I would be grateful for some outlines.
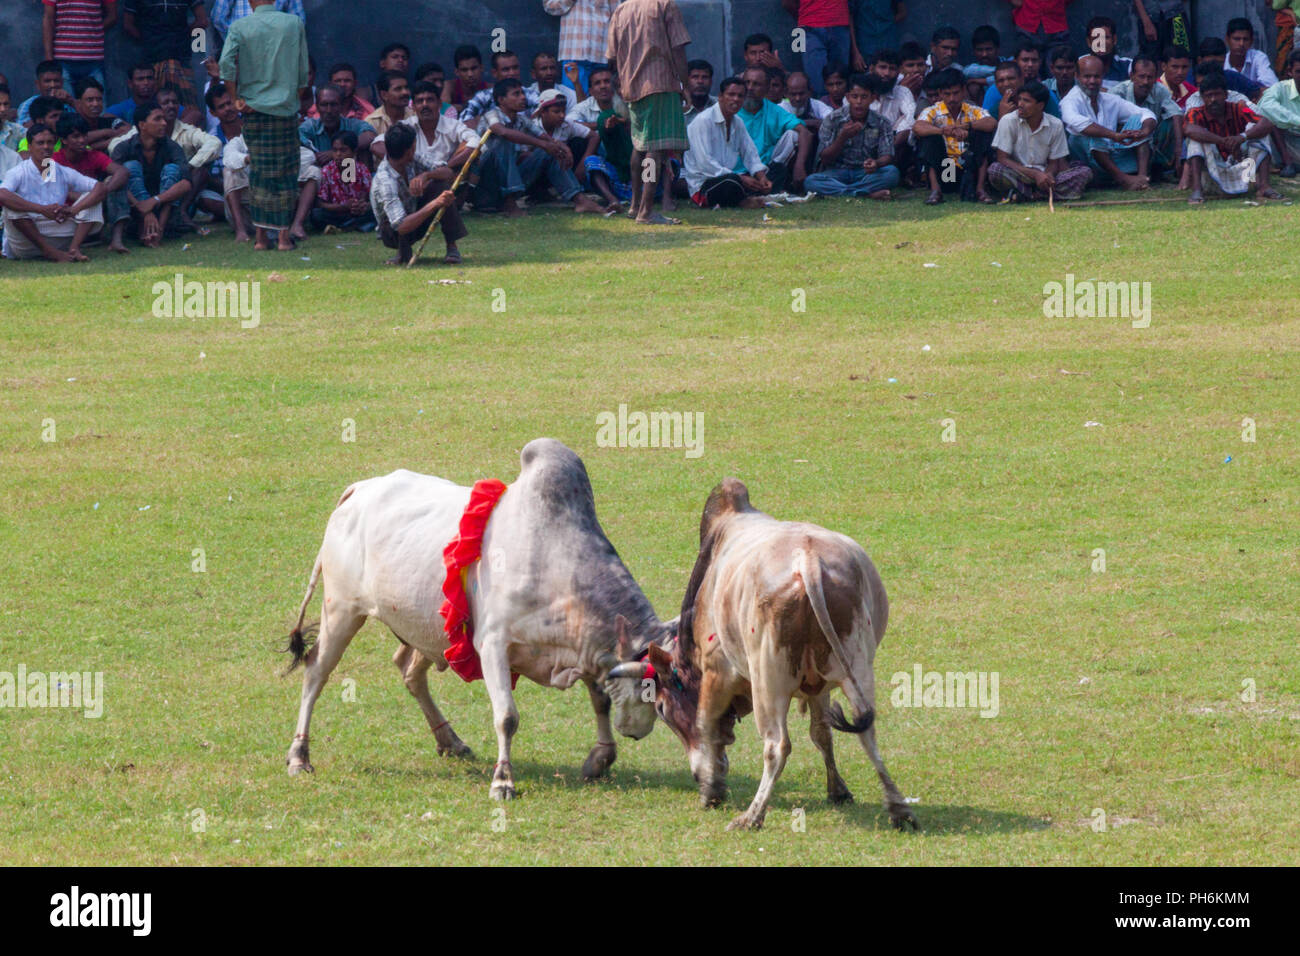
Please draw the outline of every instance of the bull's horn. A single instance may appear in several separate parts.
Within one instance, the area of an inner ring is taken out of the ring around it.
[[[639,680],[645,678],[650,665],[645,661],[631,661],[619,664],[611,669],[608,676],[612,679],[629,678]]]

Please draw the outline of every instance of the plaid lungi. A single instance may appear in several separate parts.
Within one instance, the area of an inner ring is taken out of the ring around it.
[[[299,162],[298,116],[279,117],[254,111],[244,118],[243,135],[249,154],[249,175],[251,218],[255,227],[277,230],[290,226],[293,220],[298,194]]]
[[[164,85],[171,84],[177,88],[182,106],[200,108],[201,106],[198,94],[193,81],[193,71],[189,64],[175,59],[169,59],[154,63],[156,83],[160,90]]]
[[[653,94],[628,103],[631,121],[631,138],[635,149],[644,152],[666,150],[685,151],[689,146],[679,93],[662,92]]]

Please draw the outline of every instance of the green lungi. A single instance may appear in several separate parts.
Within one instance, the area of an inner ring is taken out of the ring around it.
[[[298,116],[280,117],[253,111],[244,121],[243,134],[249,154],[249,174],[251,219],[255,227],[276,230],[289,227],[293,220],[298,197],[299,151]]]
[[[683,151],[689,147],[680,94],[664,92],[649,95],[628,104],[631,120],[631,137],[636,150],[644,152],[667,150],[672,151]]]

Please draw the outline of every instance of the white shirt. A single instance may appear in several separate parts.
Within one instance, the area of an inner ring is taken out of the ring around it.
[[[1037,130],[1032,130],[1016,110],[1003,116],[999,121],[992,143],[993,148],[1006,152],[1020,165],[1043,171],[1049,161],[1068,156],[1069,150],[1063,122],[1055,117],[1045,113]]]
[[[67,202],[70,191],[85,195],[98,186],[97,181],[51,159],[47,160],[48,182],[30,158],[12,167],[4,175],[0,187],[13,193],[26,201],[39,205],[61,205]],[[0,253],[11,258],[10,238],[18,230],[6,228]],[[5,219],[14,214],[4,209]]]
[[[883,120],[892,127],[895,134],[911,130],[915,122],[916,106],[914,94],[905,86],[897,83],[891,92],[876,99],[869,108],[880,115]]]
[[[719,104],[714,104],[694,119],[687,129],[689,146],[685,154],[684,172],[691,194],[698,192],[706,179],[732,174],[738,159],[743,159],[745,167],[751,175],[766,171],[768,167],[762,162],[755,145],[739,115],[732,118],[729,132]]]
[[[480,138],[476,132],[450,113],[443,113],[440,117],[432,140],[428,139],[419,124],[418,116],[401,121],[406,125],[413,127],[416,134],[415,154],[416,158],[430,168],[447,165],[452,155],[463,145],[473,149],[478,146]],[[374,142],[383,142],[385,137],[381,134]]]
[[[22,157],[14,150],[4,145],[0,144],[0,180],[13,168],[23,162]]]
[[[565,120],[571,123],[579,123],[594,128],[603,109],[594,96],[590,96],[568,110]],[[620,115],[627,116],[628,112],[625,104],[616,92],[613,99],[611,108]]]
[[[1271,66],[1268,56],[1260,50],[1252,47],[1247,50],[1243,65],[1239,70],[1229,63],[1230,55],[1225,55],[1224,69],[1237,70],[1249,79],[1266,87],[1272,86],[1278,82],[1278,78]]]
[[[816,98],[809,99],[809,107],[813,120],[821,120],[833,112],[833,108]],[[779,103],[781,108],[793,115],[797,115],[795,108],[788,98]]]
[[[1104,92],[1098,93],[1098,108],[1094,110],[1091,101],[1081,86],[1076,84],[1061,101],[1062,119],[1067,132],[1080,136],[1086,128],[1094,123],[1113,131],[1119,130],[1124,121],[1134,116],[1140,116],[1144,122],[1148,119],[1156,121],[1155,114],[1116,95]]]
[[[574,109],[577,105],[576,94],[573,89],[562,85],[558,85],[553,89],[558,89],[564,97],[566,114]],[[525,87],[526,92],[530,92],[539,97],[542,91],[539,88],[539,84],[535,82]]]

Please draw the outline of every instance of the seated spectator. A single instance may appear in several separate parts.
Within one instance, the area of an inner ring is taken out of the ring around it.
[[[872,102],[871,110],[878,115],[893,132],[893,152],[894,162],[904,179],[915,186],[916,172],[915,152],[910,143],[916,112],[915,100],[910,90],[901,83],[899,54],[891,50],[881,50],[875,54],[871,69],[883,82],[883,93]]]
[[[954,27],[943,25],[933,31],[931,40],[930,53],[926,60],[927,76],[951,67],[960,73],[964,73],[964,67],[956,62],[961,40],[960,34]]]
[[[843,105],[848,86],[848,79],[850,75],[849,67],[844,64],[828,64],[823,70],[822,79],[826,94],[821,98],[821,102],[832,109],[838,109]]]
[[[479,93],[488,88],[483,76],[482,57],[477,48],[471,45],[463,45],[455,49],[454,60],[455,75],[451,82],[444,87],[443,98],[445,102],[454,107],[462,114],[466,105]]]
[[[494,107],[493,86],[486,86],[473,96],[460,110],[460,118],[467,124],[475,121]],[[513,51],[503,50],[492,55],[493,75],[497,82],[503,79],[521,79],[520,59]],[[531,112],[539,105],[539,95],[525,87],[524,90],[526,109]]]
[[[0,180],[11,169],[20,164],[24,161],[17,151],[0,143]]]
[[[762,195],[771,192],[773,187],[766,175],[767,170],[744,123],[737,118],[748,93],[748,83],[740,78],[732,77],[721,81],[717,102],[694,119],[688,128],[689,149],[685,152],[684,174],[692,201],[701,208],[725,207],[762,208]],[[745,171],[739,174],[735,171],[738,166]]]
[[[1117,39],[1117,26],[1111,18],[1104,16],[1094,16],[1087,24],[1085,31],[1093,55],[1100,59],[1103,65],[1102,91],[1109,92],[1113,86],[1128,79],[1132,61],[1128,58],[1116,55]]]
[[[1282,199],[1282,195],[1272,189],[1269,181],[1270,161],[1268,139],[1273,124],[1257,115],[1246,103],[1228,101],[1224,76],[1221,72],[1207,74],[1199,90],[1205,104],[1188,110],[1185,132],[1187,139],[1187,158],[1192,190],[1188,203],[1204,204],[1203,184],[1205,174],[1226,196],[1247,194],[1251,181],[1257,182],[1257,197],[1264,199]]]
[[[1228,58],[1228,50],[1224,41],[1216,37],[1206,37],[1198,46],[1197,67],[1207,64],[1212,64],[1223,71],[1228,91],[1240,93],[1252,101],[1258,101],[1264,90],[1264,86],[1236,70],[1223,67]]]
[[[56,134],[63,146],[51,156],[55,162],[75,170],[81,174],[104,184],[107,193],[102,220],[110,229],[110,250],[126,255],[129,251],[122,242],[123,230],[130,218],[129,206],[126,197],[127,171],[120,165],[112,161],[106,153],[89,145],[90,126],[80,114],[65,114],[58,119]],[[77,82],[94,81],[89,76]]]
[[[309,54],[308,61],[308,82],[306,87],[300,88],[299,93],[299,105],[297,113],[300,123],[311,117],[310,113],[314,105],[316,89],[316,67],[314,57]],[[219,62],[215,68],[209,67],[211,79],[220,79]]]
[[[127,72],[127,84],[130,97],[109,107],[106,112],[130,124],[138,103],[153,102],[157,94],[157,82],[152,63],[140,62],[131,66]]]
[[[786,97],[779,105],[802,122],[814,135],[818,135],[823,119],[833,111],[831,107],[814,99],[807,75],[801,71],[793,71],[788,75],[785,88]]]
[[[1225,71],[1224,71],[1217,57],[1202,59],[1195,67],[1195,80],[1198,87],[1207,75],[1214,74],[1223,74],[1228,91],[1228,102],[1236,102],[1249,103],[1253,100],[1245,93],[1233,88],[1242,77],[1234,71]],[[1198,89],[1194,88],[1192,93],[1188,97],[1185,104],[1184,111],[1196,107],[1205,105]],[[1234,76],[1228,76],[1229,72]]]
[[[511,218],[525,213],[518,206],[517,199],[545,177],[563,202],[571,202],[576,212],[604,212],[603,208],[584,196],[580,185],[572,170],[574,157],[568,147],[547,136],[541,126],[528,116],[525,96],[522,85],[516,78],[497,81],[494,90],[495,106],[481,117],[478,126],[480,136],[490,129],[493,135],[481,153],[481,167],[475,209],[479,212],[502,212]]]
[[[778,106],[785,100],[786,73],[780,70],[771,67],[768,71],[768,86],[765,98],[769,101]]]
[[[1141,54],[1154,60],[1168,47],[1176,44],[1185,46],[1189,43],[1190,29],[1190,18],[1187,7],[1187,0],[1134,0],[1134,6],[1138,16],[1140,30],[1139,41]]]
[[[982,108],[998,119],[1018,110],[1018,99],[1017,94],[1024,82],[1019,66],[1012,60],[999,64],[993,75],[995,81],[990,87],[983,99]]]
[[[763,33],[756,33],[746,37],[743,44],[743,56],[746,68],[757,66],[767,69],[775,69],[784,70],[784,66],[775,50],[772,38],[768,35]]]
[[[404,43],[394,42],[386,45],[381,51],[379,62],[379,78],[383,77],[389,73],[399,73],[404,77],[408,77],[410,68],[410,50]],[[378,81],[366,90],[365,99],[379,107],[382,102],[382,96]]]
[[[630,182],[633,147],[630,131],[629,113],[626,106],[616,105],[612,93],[612,85],[599,82],[607,74],[594,68],[588,79],[593,91],[599,90],[604,104],[592,128],[595,142],[590,142],[578,168],[580,180],[585,173],[585,179],[607,204],[607,208],[616,210],[633,197]]]
[[[1292,52],[1287,62],[1288,77],[1268,89],[1261,98],[1256,108],[1257,113],[1276,127],[1284,143],[1285,162],[1289,168],[1300,164],[1300,49]]]
[[[714,73],[713,68],[708,61],[700,59],[688,61],[688,80],[686,92],[688,100],[684,108],[684,119],[688,127],[694,118],[718,101],[711,93]],[[579,121],[583,121],[583,116],[570,114],[570,118],[575,118]]]
[[[338,88],[341,98],[340,112],[342,116],[365,121],[367,116],[377,108],[371,103],[357,94],[357,76],[355,68],[349,63],[338,63],[331,67],[328,74],[329,83]],[[319,118],[319,113],[314,102],[307,113],[307,118]]]
[[[1134,58],[1130,79],[1113,87],[1111,92],[1157,116],[1157,125],[1151,139],[1151,170],[1153,177],[1158,177],[1163,169],[1181,174],[1183,146],[1183,111],[1174,100],[1168,89],[1157,82],[1158,69],[1154,60],[1143,54]]]
[[[899,82],[910,91],[919,104],[919,98],[923,92],[924,79],[928,72],[926,53],[920,44],[913,41],[908,41],[901,44],[899,48],[900,70]]]
[[[1242,16],[1229,19],[1226,30],[1227,51],[1223,63],[1224,71],[1233,70],[1243,75],[1248,79],[1266,88],[1278,83],[1278,78],[1272,68],[1267,54],[1253,47],[1254,31],[1250,21]]]
[[[241,233],[241,224],[251,223],[250,163],[251,157],[242,133],[229,139],[223,151],[223,185],[226,203],[231,215],[231,222],[236,225],[236,242],[248,241],[255,238],[247,234],[247,225]],[[296,242],[307,239],[306,227],[322,177],[321,169],[316,163],[316,155],[311,149],[300,145],[298,183],[300,189],[293,219],[288,231],[290,239]],[[268,230],[266,244],[254,243],[254,249],[269,249],[272,242],[278,245],[279,230]]]
[[[1017,110],[1000,117],[992,145],[995,157],[988,170],[988,183],[993,189],[1006,193],[1008,201],[1043,201],[1051,197],[1065,201],[1079,198],[1094,176],[1086,163],[1070,160],[1067,138],[1063,121],[1045,112],[1049,92],[1044,84],[1034,80],[1026,83],[1016,94]]]
[[[769,76],[763,67],[747,67],[741,77],[746,85],[746,95],[738,116],[747,129],[775,191],[784,191],[788,188],[799,189],[807,175],[807,165],[812,154],[813,138],[807,127],[792,115],[766,99]],[[745,172],[743,162],[739,161],[733,172],[739,174]]]
[[[1047,53],[1050,76],[1043,84],[1056,96],[1058,104],[1073,88],[1076,82],[1077,58],[1068,45],[1058,45],[1050,49]]]
[[[962,72],[966,80],[968,97],[972,102],[980,103],[985,100],[987,92],[993,88],[993,76],[995,70],[1002,60],[999,54],[1000,34],[996,29],[988,24],[976,28],[972,34],[971,44],[974,61],[963,68]]]
[[[1017,67],[1018,81],[1009,91],[995,78],[995,83],[986,94],[983,103],[983,108],[991,114],[999,118],[1018,109],[1018,102],[1014,94],[1022,85],[1039,80],[1041,57],[1037,47],[1033,41],[1022,39],[1012,62]],[[1060,119],[1060,105],[1058,96],[1048,86],[1049,98],[1046,112],[1050,115]],[[1073,68],[1073,61],[1071,61],[1071,75]]]
[[[310,217],[314,226],[328,234],[336,232],[360,229],[373,221],[369,198],[372,177],[368,167],[357,159],[357,136],[349,131],[340,131],[335,137],[333,151],[335,156],[323,167],[320,185]]]
[[[805,183],[808,191],[822,195],[840,195],[865,196],[878,200],[892,199],[890,190],[900,182],[899,168],[893,164],[894,130],[870,107],[885,91],[885,82],[878,75],[863,73],[851,77],[845,105],[828,116],[820,127],[820,151],[822,171],[809,176]]]
[[[1018,42],[1013,59],[1020,69],[1023,83],[1042,80],[1043,76],[1043,55],[1036,43],[1031,40],[1022,39]]]
[[[209,130],[222,144],[222,154],[209,166],[209,176],[214,188],[206,190],[199,197],[199,205],[218,219],[228,221],[234,229],[237,242],[251,241],[253,232],[242,202],[230,202],[230,190],[226,187],[225,151],[231,141],[238,138],[242,144],[242,117],[235,105],[231,91],[224,82],[217,80],[210,85],[205,95],[205,101],[208,111],[214,121]]]
[[[88,262],[80,247],[103,226],[100,205],[107,194],[107,185],[52,161],[56,133],[38,122],[29,129],[30,156],[6,172],[0,184],[0,204],[3,208],[3,256],[12,259],[44,258],[54,262]]]
[[[413,118],[414,112],[410,106],[410,89],[406,74],[395,71],[389,71],[379,78],[377,85],[381,102],[380,106],[367,115],[364,119],[375,135],[384,133],[394,124]]]
[[[137,106],[133,118],[138,135],[126,139],[115,147],[111,159],[125,168],[128,174],[128,196],[132,222],[139,240],[145,247],[158,248],[166,235],[178,233],[183,202],[191,194],[192,186],[186,175],[188,164],[181,147],[167,136],[167,117],[157,101]]]
[[[440,92],[431,82],[416,83],[414,95],[415,117],[404,122],[416,131],[416,159],[433,172],[433,179],[450,183],[454,178],[479,142],[479,136],[455,115],[441,109]],[[385,137],[376,137],[372,150],[377,157],[385,156],[387,147]]]
[[[1102,90],[1105,65],[1099,56],[1086,55],[1077,62],[1078,84],[1061,102],[1062,116],[1069,138],[1071,157],[1089,164],[1098,183],[1114,182],[1127,190],[1148,190],[1151,151],[1150,138],[1158,123],[1155,114],[1120,97]]]
[[[600,117],[608,111],[626,115],[627,111],[624,103],[614,90],[614,80],[613,71],[607,66],[592,67],[588,77],[588,88],[591,94],[576,106],[566,117],[571,123],[583,125],[589,129],[599,131]]]
[[[600,143],[599,133],[580,124],[572,123],[566,119],[566,100],[558,89],[542,91],[540,105],[533,111],[532,118],[539,126],[543,135],[552,140],[566,145],[574,155],[574,172],[579,184],[585,186],[587,181],[585,159],[594,154]],[[618,203],[607,203],[606,212],[618,212]]]
[[[105,32],[115,24],[117,17],[116,0],[44,0],[44,20],[42,28],[46,59],[58,62],[62,67],[64,87],[71,88],[82,78],[93,78],[102,85],[104,81]]]
[[[318,165],[322,165],[333,158],[333,138],[341,131],[351,132],[358,137],[358,150],[368,150],[376,135],[376,130],[369,122],[343,116],[341,110],[343,100],[341,91],[331,84],[322,84],[316,92],[318,117],[304,120],[299,129],[300,144],[314,153]],[[404,87],[405,81],[398,77]]]
[[[32,104],[40,97],[54,98],[69,111],[73,111],[72,97],[63,84],[63,69],[56,61],[48,60],[38,64],[36,71],[36,85],[37,93],[23,101],[18,110],[17,122],[26,127],[31,126],[34,121],[30,114]]]
[[[38,123],[45,126],[51,130],[55,130],[59,119],[64,115],[70,115],[59,100],[53,97],[39,96],[32,101],[29,107],[29,113],[34,125]],[[25,156],[28,150],[28,141],[26,135],[18,145],[18,151]],[[56,142],[55,147],[56,151],[61,148],[61,144]]]
[[[942,204],[944,192],[959,191],[962,201],[994,202],[985,189],[988,152],[998,121],[981,107],[965,102],[965,85],[960,70],[949,68],[930,74],[926,81],[927,93],[936,101],[919,115],[913,129],[919,155],[924,165],[930,190],[926,205]]]
[[[75,97],[74,104],[75,112],[85,120],[89,129],[88,144],[90,149],[102,149],[123,130],[128,126],[124,121],[115,116],[105,114],[104,109],[105,102],[103,86],[93,77],[86,76],[75,81],[74,90]]]
[[[525,88],[540,99],[541,94],[550,89],[559,89],[564,99],[566,113],[576,107],[578,101],[574,88],[559,85],[560,71],[558,59],[550,53],[540,52],[533,57],[531,69],[534,82]]]
[[[416,132],[409,124],[399,123],[385,134],[387,155],[379,165],[371,185],[370,202],[381,239],[386,247],[398,250],[396,256],[387,262],[393,265],[404,265],[410,261],[415,243],[424,238],[437,211],[444,210],[440,223],[446,248],[444,262],[455,265],[463,261],[456,242],[468,234],[457,207],[456,198],[443,179],[437,177],[416,158]]]
[[[192,65],[194,30],[205,36],[209,24],[204,3],[184,0],[125,0],[123,15],[123,31],[141,46],[142,61],[152,64],[157,85],[171,84],[178,89],[183,107],[181,118],[190,125],[201,126],[204,122],[200,108],[200,99],[193,80],[194,71]],[[140,96],[133,91],[133,97],[141,103]]]
[[[1164,50],[1160,85],[1169,91],[1173,100],[1181,109],[1185,109],[1188,97],[1198,89],[1188,79],[1191,68],[1191,53],[1183,46],[1170,46]]]
[[[0,144],[15,152],[26,133],[22,124],[8,118],[12,108],[12,100],[10,91],[7,85],[0,85]]]

